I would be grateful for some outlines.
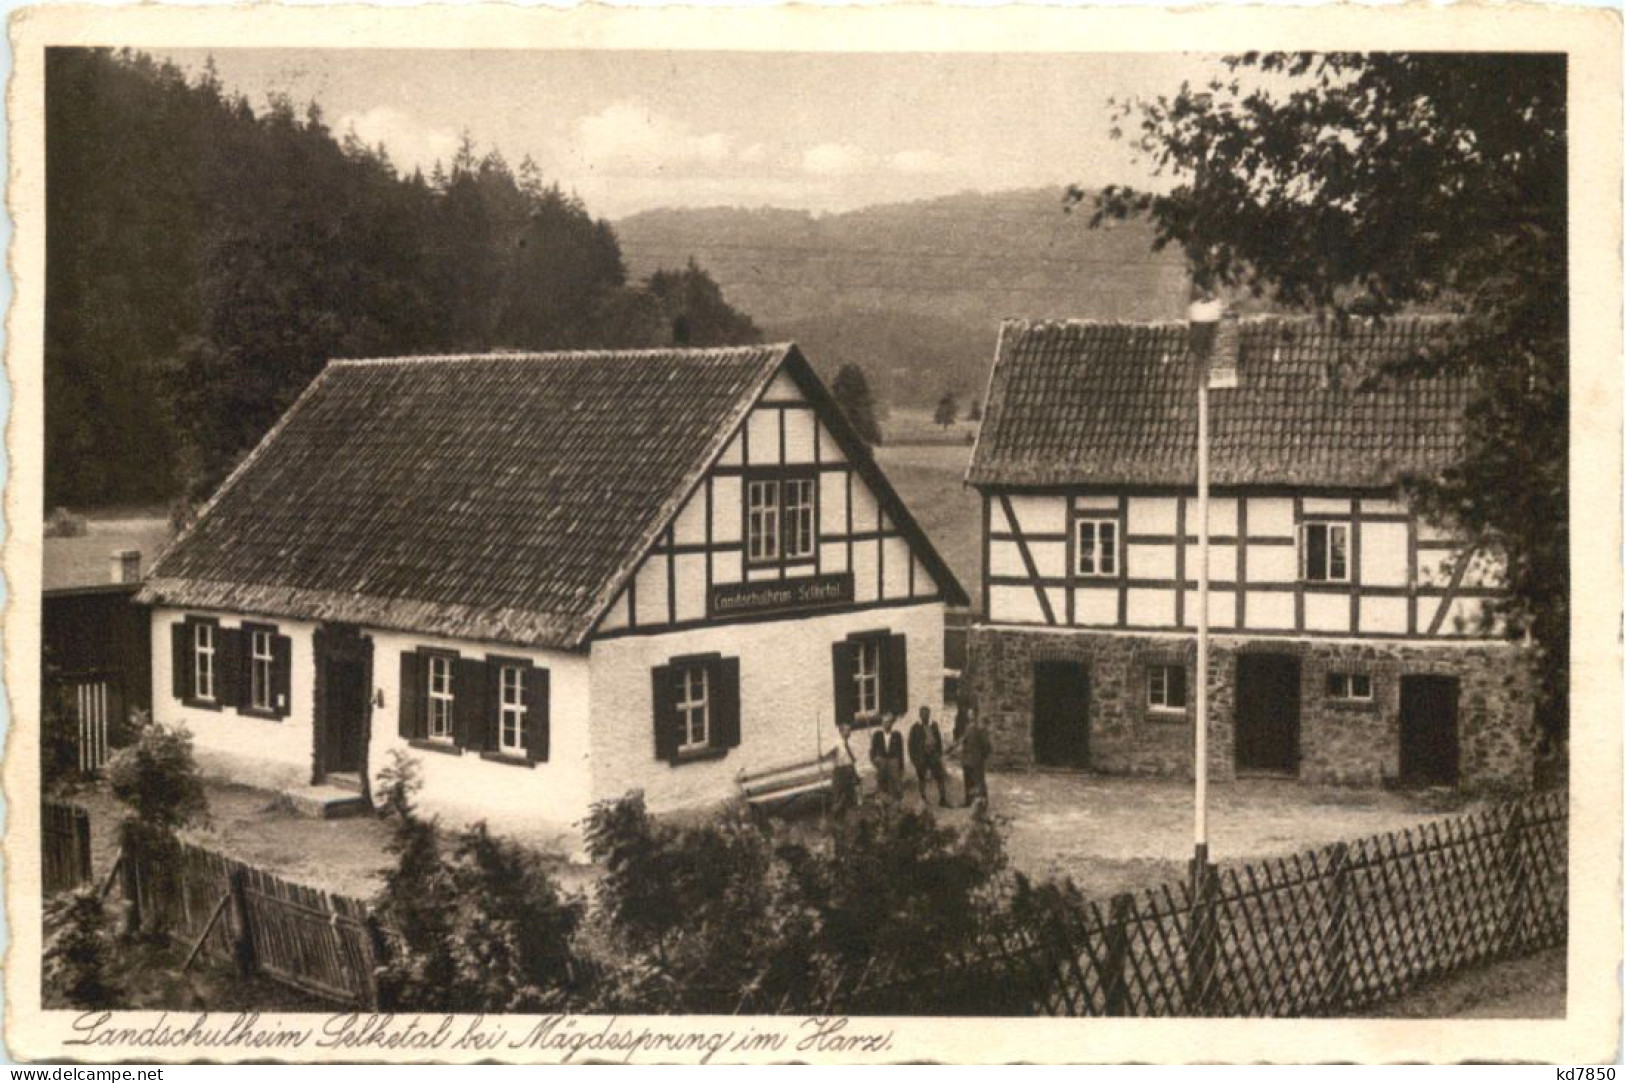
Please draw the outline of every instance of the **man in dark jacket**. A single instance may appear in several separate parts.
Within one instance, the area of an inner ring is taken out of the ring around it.
[[[979,799],[985,808],[988,798],[985,771],[986,765],[991,756],[992,748],[991,740],[981,726],[974,705],[967,705],[962,711],[964,722],[960,736],[953,747],[959,749],[965,784],[965,806],[970,807]]]
[[[939,725],[931,718],[929,708],[921,705],[917,719],[910,728],[907,743],[908,756],[916,771],[922,802],[928,803],[927,784],[934,779],[938,790],[940,806],[945,808],[949,805],[946,794],[946,775],[943,759],[945,744]]]
[[[902,735],[894,731],[895,717],[889,713],[882,715],[881,728],[874,733],[871,740],[870,759],[876,770],[878,792],[899,800],[903,797],[903,781],[904,748]]]

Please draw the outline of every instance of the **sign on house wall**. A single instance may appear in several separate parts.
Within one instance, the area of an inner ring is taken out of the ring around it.
[[[709,616],[718,618],[760,614],[789,613],[851,603],[854,597],[854,581],[850,571],[789,580],[763,581],[713,585],[708,600]]]

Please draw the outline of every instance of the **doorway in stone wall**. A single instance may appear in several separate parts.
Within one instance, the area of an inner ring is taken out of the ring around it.
[[[1089,765],[1089,674],[1086,665],[1077,662],[1045,661],[1034,664],[1033,759],[1039,766],[1081,768]]]
[[[1458,723],[1459,681],[1452,677],[1428,675],[1405,675],[1400,679],[1400,779],[1402,784],[1416,786],[1456,786],[1459,781],[1459,727]]]
[[[1235,701],[1235,764],[1238,771],[1296,775],[1299,766],[1301,689],[1299,659],[1291,654],[1247,653],[1236,656]]]

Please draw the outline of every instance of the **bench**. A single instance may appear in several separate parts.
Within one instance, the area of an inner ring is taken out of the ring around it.
[[[819,757],[750,772],[740,772],[736,780],[745,799],[751,806],[763,806],[785,802],[811,794],[829,794],[833,787],[836,753],[833,749],[828,753]]]

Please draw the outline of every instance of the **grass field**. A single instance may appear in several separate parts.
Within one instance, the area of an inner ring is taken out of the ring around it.
[[[86,533],[76,537],[51,537],[43,540],[42,586],[45,590],[102,584],[110,581],[110,557],[115,550],[136,549],[140,551],[143,574],[150,567],[159,550],[169,539],[169,520],[152,509],[121,510],[108,513],[93,513],[87,517]]]
[[[981,509],[979,493],[963,484],[964,474],[969,463],[971,448],[965,445],[889,445],[875,448],[876,460],[939,552],[947,562],[975,604],[980,594],[981,560]]]

